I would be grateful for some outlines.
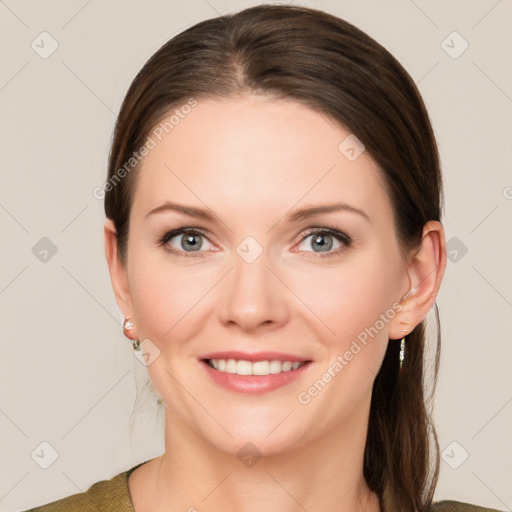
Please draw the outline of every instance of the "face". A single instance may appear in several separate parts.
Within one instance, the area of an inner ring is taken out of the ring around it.
[[[295,102],[250,95],[230,99],[201,101],[149,152],[140,168],[131,212],[126,269],[130,304],[140,340],[145,340],[152,354],[148,370],[153,383],[165,403],[167,416],[210,444],[232,454],[250,441],[265,455],[286,451],[328,435],[339,435],[366,420],[373,383],[387,349],[389,324],[398,310],[397,304],[408,287],[395,230],[392,209],[378,166],[366,152],[350,151],[350,132],[324,116]],[[216,370],[205,359],[220,359]],[[269,361],[287,361],[299,363],[292,366]],[[237,373],[265,373],[269,375],[241,375]]]

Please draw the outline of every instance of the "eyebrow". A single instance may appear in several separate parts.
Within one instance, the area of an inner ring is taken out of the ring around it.
[[[284,217],[288,222],[297,222],[305,219],[323,214],[341,211],[347,211],[361,215],[371,223],[371,219],[364,211],[354,207],[345,203],[330,204],[307,207],[299,210],[293,210]],[[168,201],[150,211],[146,216],[146,218],[154,214],[170,211],[175,211],[191,217],[211,221],[215,221],[215,215],[208,210],[190,206],[182,205]]]
[[[314,206],[302,209],[293,211],[286,216],[285,218],[290,221],[295,222],[318,215],[340,211],[347,211],[358,214],[362,216],[371,223],[371,219],[369,217],[364,211],[354,207],[345,203],[336,203],[334,204]]]
[[[215,216],[207,210],[191,206],[182,205],[174,203],[168,201],[163,204],[155,208],[149,212],[146,216],[146,218],[154,214],[169,211],[175,211],[189,216],[206,220],[213,221]]]

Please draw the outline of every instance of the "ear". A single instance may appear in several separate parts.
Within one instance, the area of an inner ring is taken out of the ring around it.
[[[124,317],[133,317],[133,311],[129,285],[127,269],[125,264],[121,260],[118,249],[118,240],[115,225],[111,219],[106,219],[104,226],[105,246],[105,252],[110,274],[112,285],[117,303]],[[130,335],[137,339],[137,328],[134,321],[134,326],[130,333]]]
[[[410,334],[419,323],[425,318],[435,302],[439,290],[446,266],[446,245],[443,227],[439,221],[429,221],[424,225],[421,245],[408,260],[407,269],[409,280],[409,286],[400,302],[402,308],[389,324],[388,338],[393,339],[400,339],[406,334]],[[407,328],[407,333],[402,331]]]

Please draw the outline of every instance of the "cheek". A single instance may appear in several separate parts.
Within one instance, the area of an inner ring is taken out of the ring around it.
[[[162,251],[146,251],[141,248],[134,248],[129,272],[131,297],[138,328],[139,338],[148,338],[155,342],[161,349],[178,347],[181,340],[191,339],[203,323],[200,318],[209,306],[208,295],[217,278],[217,273],[213,267],[207,268],[201,265],[191,264],[183,265],[171,264],[168,256]],[[167,342],[173,340],[172,344]]]
[[[309,272],[289,272],[288,277],[291,287],[319,323],[317,332],[322,334],[324,341],[340,350],[359,335],[376,324],[380,336],[387,339],[387,324],[394,314],[393,306],[398,275],[397,269],[389,262],[379,259],[377,252],[358,255],[335,267],[310,266]],[[385,315],[387,319],[383,325],[381,315]]]
[[[375,377],[378,372],[388,345],[388,324],[396,314],[394,294],[398,280],[398,268],[373,255],[359,258],[346,266],[342,265],[335,270],[311,273],[295,282],[296,288],[308,306],[322,322],[314,329],[326,350],[325,355],[315,372],[297,397],[299,404],[307,406],[303,410],[321,419],[317,423],[319,429],[327,428],[334,423],[340,423],[354,410],[369,399]]]

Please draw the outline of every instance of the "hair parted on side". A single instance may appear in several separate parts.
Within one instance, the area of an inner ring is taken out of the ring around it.
[[[295,6],[261,5],[198,23],[169,40],[147,62],[135,78],[126,95],[115,127],[108,168],[108,179],[112,185],[105,190],[105,211],[116,227],[121,261],[126,263],[130,212],[137,181],[138,165],[115,181],[119,171],[144,144],[152,130],[169,111],[194,99],[233,97],[244,93],[261,94],[278,99],[291,99],[327,116],[348,129],[359,138],[381,169],[392,205],[396,232],[403,255],[421,244],[423,226],[430,220],[440,221],[443,200],[442,179],[437,145],[426,108],[415,83],[401,65],[385,48],[352,24],[320,10]],[[426,512],[431,505],[439,470],[439,445],[428,407],[438,374],[441,337],[438,311],[436,306],[437,338],[430,395],[426,393],[425,364],[426,327],[424,319],[407,337],[407,357],[399,372],[398,343],[390,342],[380,370],[374,382],[364,463],[364,475],[370,488],[382,498],[386,488],[391,492],[397,512]]]

